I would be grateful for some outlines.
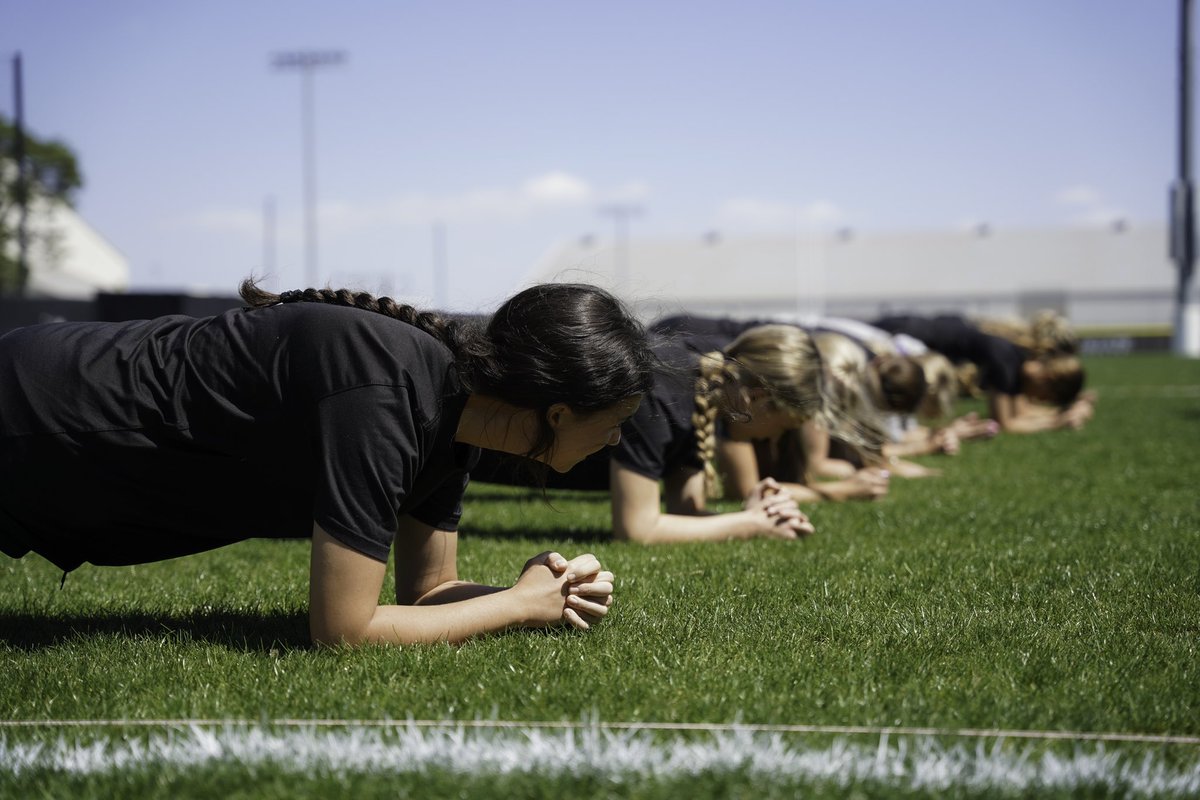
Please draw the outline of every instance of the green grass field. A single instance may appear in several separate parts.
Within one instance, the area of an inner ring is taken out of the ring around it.
[[[566,630],[499,635],[462,646],[313,650],[306,638],[307,542],[253,541],[188,559],[130,568],[83,567],[66,578],[38,557],[0,563],[0,797],[196,796],[262,797],[549,796],[582,790],[594,796],[905,797],[1018,795],[1111,796],[1200,792],[1200,362],[1140,357],[1089,360],[1089,381],[1101,399],[1088,429],[967,444],[959,457],[923,460],[946,468],[939,479],[898,482],[882,503],[811,506],[818,534],[798,543],[762,541],[649,548],[610,541],[606,495],[536,493],[479,484],[471,487],[460,547],[460,574],[468,579],[509,584],[526,557],[545,549],[594,552],[618,574],[617,600],[610,618],[588,635]],[[417,720],[579,723],[578,728],[433,728],[359,725],[303,726],[290,721]],[[1175,741],[1141,742],[955,735],[963,729],[1167,735]],[[815,727],[820,730],[629,731],[612,723],[699,723]],[[75,728],[36,723],[66,720],[91,721]],[[885,729],[934,728],[930,735]],[[824,730],[857,725],[863,733]]]

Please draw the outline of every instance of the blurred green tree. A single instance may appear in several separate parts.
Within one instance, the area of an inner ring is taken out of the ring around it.
[[[50,226],[30,224],[39,216],[52,214],[56,205],[63,204],[73,208],[76,193],[83,183],[76,156],[67,145],[59,141],[38,139],[25,130],[23,147],[27,173],[23,188],[17,160],[16,128],[12,121],[0,114],[0,293],[20,292],[27,277],[20,272],[18,232],[22,198],[26,198],[27,218],[27,253],[40,252],[45,259],[53,260],[56,249],[56,234]]]

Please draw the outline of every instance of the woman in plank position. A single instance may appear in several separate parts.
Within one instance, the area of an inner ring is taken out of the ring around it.
[[[1004,432],[1031,433],[1064,428],[1081,429],[1094,414],[1094,397],[1083,389],[1085,374],[1079,358],[1072,352],[1069,338],[1065,338],[1063,347],[1037,351],[1028,349],[1006,338],[987,333],[963,317],[955,315],[922,316],[898,315],[881,318],[873,323],[877,327],[916,338],[955,363],[970,362],[978,369],[980,388],[987,394],[990,416]]]
[[[0,337],[0,549],[14,558],[34,551],[68,572],[85,563],[123,566],[191,554],[253,537],[311,537],[310,630],[315,643],[460,641],[485,632],[568,623],[582,630],[604,617],[612,600],[613,576],[590,553],[570,559],[548,552],[529,559],[511,588],[490,587],[457,580],[456,553],[462,494],[481,447],[526,456],[561,472],[620,438],[620,429],[651,385],[654,360],[641,327],[612,295],[588,285],[540,285],[511,297],[484,326],[451,321],[372,295],[325,289],[269,293],[247,280],[240,291],[248,307],[201,319],[176,316],[125,323],[57,323],[18,329]],[[391,550],[395,551],[396,605],[377,603]]]
[[[761,325],[750,329],[717,347],[704,337],[663,336],[654,340],[654,350],[661,365],[656,371],[653,389],[623,429],[619,446],[589,458],[574,471],[551,479],[553,488],[610,490],[614,536],[646,544],[762,537],[792,539],[811,533],[814,527],[798,509],[797,500],[820,499],[816,493],[803,486],[788,487],[771,478],[753,479],[745,490],[742,511],[710,513],[706,501],[717,494],[718,427],[728,427],[729,436],[747,442],[758,439],[772,439],[812,418],[834,418],[836,403],[826,392],[820,359],[811,336],[793,325]],[[516,477],[492,459],[481,479],[508,483]]]

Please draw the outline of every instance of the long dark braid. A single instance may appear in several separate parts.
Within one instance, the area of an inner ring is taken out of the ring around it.
[[[489,395],[518,407],[539,410],[539,428],[527,456],[534,457],[549,450],[555,439],[544,414],[553,404],[562,402],[578,412],[591,412],[610,407],[622,399],[649,392],[658,361],[646,341],[644,328],[616,297],[597,287],[580,284],[539,284],[517,293],[486,320],[449,318],[383,297],[342,289],[302,289],[275,294],[261,289],[252,279],[242,282],[239,294],[252,310],[282,303],[311,302],[341,305],[389,316],[425,331],[451,350],[468,391]]]
[[[260,308],[282,303],[307,302],[346,306],[391,317],[424,331],[449,348],[461,366],[469,367],[462,376],[469,379],[476,361],[491,356],[491,348],[479,325],[470,321],[444,317],[438,313],[420,310],[411,305],[399,303],[387,296],[377,297],[367,292],[328,288],[320,289],[313,288],[290,290],[277,294],[262,289],[250,278],[240,284],[240,295],[250,308]]]

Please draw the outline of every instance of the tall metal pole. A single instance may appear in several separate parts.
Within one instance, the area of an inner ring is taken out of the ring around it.
[[[633,205],[616,204],[599,208],[600,214],[614,217],[614,280],[619,283],[623,282],[629,277],[630,268],[628,224],[630,219],[641,214],[641,208]]]
[[[1194,195],[1191,171],[1191,103],[1192,43],[1191,38],[1192,0],[1179,0],[1178,141],[1178,174],[1171,188],[1171,255],[1177,266],[1178,278],[1173,324],[1172,351],[1179,355],[1200,356],[1200,316],[1190,298],[1196,251],[1194,209]]]
[[[25,149],[23,100],[23,78],[21,53],[13,55],[14,128],[13,157],[17,166],[16,202],[18,211],[17,230],[18,258],[15,290],[19,294],[24,294],[29,274],[28,251],[28,233],[27,226],[30,195],[28,164]]]
[[[275,205],[273,196],[268,196],[264,199],[263,212],[263,275],[273,275],[275,268]]]
[[[316,168],[312,72],[317,68],[344,63],[346,57],[343,51],[294,51],[274,55],[273,66],[283,69],[292,68],[301,70],[302,86],[302,148],[303,170],[303,195],[305,211],[305,274],[307,287],[315,287],[319,281],[318,252]]]
[[[446,234],[445,223],[438,221],[433,224],[433,266],[434,300],[435,308],[439,310],[445,310],[448,303],[448,271]]]

